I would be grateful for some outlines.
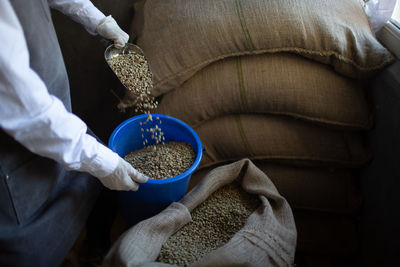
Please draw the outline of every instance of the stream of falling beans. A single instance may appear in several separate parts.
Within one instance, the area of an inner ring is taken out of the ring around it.
[[[150,142],[145,137],[144,131],[151,133],[151,137],[156,145],[164,143],[165,138],[160,126],[162,122],[159,117],[155,117],[157,121],[154,127],[145,127],[148,122],[153,121],[151,111],[157,107],[158,103],[152,95],[151,92],[153,88],[152,74],[147,61],[143,54],[132,52],[128,54],[122,54],[115,56],[108,60],[108,64],[128,90],[129,97],[135,100],[133,104],[136,113],[142,113],[147,114],[147,119],[142,123],[140,123],[143,143],[144,146],[148,146]],[[153,149],[157,149],[155,145]]]
[[[129,105],[134,106],[136,112],[147,114],[147,118],[144,122],[140,122],[141,137],[143,142],[143,148],[132,152],[126,155],[124,159],[141,172],[153,179],[164,179],[176,176],[185,171],[192,165],[195,159],[195,154],[191,146],[182,142],[171,142],[165,143],[165,137],[161,128],[162,120],[158,117],[153,118],[151,111],[159,105],[151,93],[153,87],[152,78],[152,73],[145,57],[141,54],[133,52],[129,54],[121,54],[108,60],[108,63],[117,76],[128,90],[129,97],[133,100]]]

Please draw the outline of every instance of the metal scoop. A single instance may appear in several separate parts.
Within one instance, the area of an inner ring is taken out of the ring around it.
[[[109,45],[106,49],[104,53],[104,57],[107,63],[110,67],[113,72],[116,73],[112,69],[108,62],[108,60],[112,59],[114,57],[118,56],[122,54],[127,54],[134,53],[139,54],[146,58],[146,57],[142,49],[138,46],[130,43],[126,43],[126,44],[124,47],[120,48],[115,47],[113,44]],[[148,66],[150,70],[151,72],[151,70],[150,66]]]
[[[126,43],[126,44],[124,47],[120,48],[115,47],[113,44],[109,45],[106,49],[104,55],[106,61],[110,59],[115,56],[117,56],[121,54],[138,53],[144,56],[144,53],[142,49],[136,45],[130,43]]]
[[[107,64],[115,75],[116,75],[118,79],[125,88],[127,93],[128,92],[129,92],[129,89],[121,80],[110,65],[108,61],[113,58],[124,54],[129,54],[134,53],[139,54],[146,58],[146,57],[143,51],[139,46],[129,43],[127,43],[124,47],[120,48],[115,47],[113,44],[109,45],[106,49],[104,53],[104,57]],[[119,105],[118,103],[118,108],[122,111],[124,111],[126,107],[127,108],[132,106],[136,104],[136,99],[131,97],[133,96],[128,93],[125,96],[122,100],[112,91],[112,92],[120,101]],[[147,59],[146,59],[148,67],[151,73],[152,73],[152,71],[149,64],[148,63]]]

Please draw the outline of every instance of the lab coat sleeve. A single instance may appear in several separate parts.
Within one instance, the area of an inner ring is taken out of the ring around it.
[[[0,39],[2,46],[0,53],[0,127],[7,133],[32,152],[42,156],[50,158],[62,164],[69,170],[85,171],[99,178],[109,175],[117,167],[119,156],[100,143],[94,138],[86,133],[87,127],[83,121],[73,114],[67,111],[61,101],[56,97],[49,94],[45,85],[35,71],[30,68],[28,51],[22,28],[14,11],[8,1],[0,1]]]
[[[92,2],[88,0],[48,0],[49,5],[50,7],[59,11],[68,16],[73,20],[83,25],[88,32],[94,35],[98,34],[96,30],[98,24],[105,18],[104,14],[94,6]]]

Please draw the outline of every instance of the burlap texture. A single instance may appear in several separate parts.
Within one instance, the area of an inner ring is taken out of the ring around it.
[[[222,117],[209,121],[194,129],[199,136],[205,149],[203,153],[203,157],[199,168],[235,161],[244,158],[249,158],[253,160],[267,160],[301,166],[309,166],[316,167],[320,166],[331,167],[353,168],[360,167],[371,159],[371,152],[365,143],[361,134],[356,132],[334,131],[297,120],[280,116],[256,115],[233,115]]]
[[[293,209],[320,212],[326,212],[347,215],[357,215],[360,211],[362,200],[362,195],[356,184],[356,179],[349,170],[345,169],[295,167],[279,164],[275,164],[268,161],[253,161],[253,163],[269,177],[280,193],[289,203]],[[192,188],[202,180],[209,171],[215,167],[209,167],[195,172],[192,176],[189,183],[188,190]]]
[[[146,263],[154,261],[158,255],[162,245],[169,237],[184,225],[191,221],[190,213],[186,207],[180,203],[173,203],[160,213],[146,220],[140,222],[122,234],[109,251],[104,262],[104,266],[114,267],[131,266],[147,266]]]
[[[184,224],[188,222],[189,212],[193,210],[219,188],[235,180],[239,179],[244,190],[252,194],[256,194],[260,197],[261,203],[259,208],[249,216],[243,228],[232,237],[228,243],[208,254],[199,261],[189,266],[289,266],[293,265],[296,242],[296,229],[291,209],[288,203],[278,192],[268,176],[259,169],[247,158],[237,162],[214,169],[197,185],[178,202],[172,204],[159,214],[134,226],[121,236],[113,246],[106,258],[106,265],[111,266],[170,266],[155,262],[163,242]]]
[[[208,0],[147,0],[136,9],[131,35],[138,37],[137,43],[145,52],[154,73],[154,94],[159,95],[178,87],[200,69],[213,62],[227,57],[239,55],[284,52],[293,52],[331,66],[338,72],[350,77],[358,78],[367,77],[394,61],[394,57],[376,40],[366,16],[358,0],[282,0],[278,1]]]
[[[205,121],[228,114],[253,113],[286,115],[325,125],[343,128],[358,129],[367,129],[371,127],[373,118],[365,96],[364,86],[361,81],[347,78],[334,72],[327,66],[294,54],[282,53],[278,54],[266,54],[254,56],[233,57],[213,63],[198,72],[181,86],[164,95],[158,107],[154,113],[166,114],[183,120],[195,128]]]

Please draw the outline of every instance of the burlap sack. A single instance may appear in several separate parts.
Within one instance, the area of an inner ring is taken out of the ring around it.
[[[356,179],[349,170],[341,169],[296,167],[279,164],[275,164],[268,161],[253,161],[253,163],[269,177],[280,193],[288,202],[293,209],[310,211],[325,212],[348,215],[357,215],[360,211],[362,200],[362,196],[360,191],[356,184]],[[188,190],[192,188],[202,180],[214,167],[209,167],[196,171],[192,176],[189,183]]]
[[[267,160],[284,163],[316,167],[320,166],[350,168],[360,167],[371,159],[371,153],[366,144],[364,144],[362,135],[354,132],[336,131],[330,130],[297,120],[281,116],[253,115],[246,114],[226,116],[209,121],[194,129],[199,136],[205,149],[199,169],[218,164],[236,161],[246,157],[255,160]]]
[[[215,191],[222,186],[230,183],[236,179],[239,179],[243,189],[249,193],[259,195],[261,202],[260,207],[249,216],[244,227],[232,237],[228,243],[206,255],[201,260],[189,266],[289,266],[293,265],[296,242],[296,229],[291,209],[286,200],[280,195],[267,175],[260,170],[248,159],[244,159],[235,163],[217,168],[212,171],[178,203],[174,203],[159,214],[134,226],[122,235],[113,246],[106,257],[106,265],[111,266],[170,266],[170,265],[154,262],[163,243],[184,224],[190,222],[190,212],[205,200]]]
[[[365,97],[364,86],[359,80],[349,79],[332,71],[328,66],[304,58],[295,54],[282,53],[278,54],[266,54],[255,56],[231,57],[211,64],[198,72],[181,86],[164,95],[158,107],[154,112],[168,115],[179,118],[192,126],[196,127],[205,121],[229,114],[249,113],[278,114],[291,116],[313,122],[330,126],[357,129],[370,129],[373,120]]]
[[[394,57],[377,41],[371,29],[367,18],[358,0],[282,0],[278,1],[208,0],[147,0],[135,10],[132,35],[138,37],[137,43],[145,52],[154,73],[155,86],[153,94],[159,95],[179,86],[200,69],[213,62],[227,57],[239,55],[284,52],[292,52],[332,66],[337,71],[350,77],[367,77],[394,61]]]

